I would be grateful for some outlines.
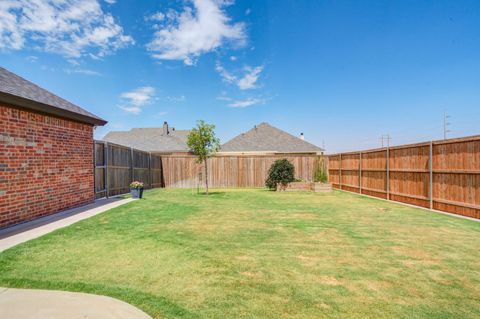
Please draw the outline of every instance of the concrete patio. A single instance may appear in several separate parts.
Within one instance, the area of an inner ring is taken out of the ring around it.
[[[61,319],[65,318],[74,319],[150,319],[152,318],[137,308],[125,302],[109,297],[89,294],[58,291],[0,288],[0,318],[31,319]]]

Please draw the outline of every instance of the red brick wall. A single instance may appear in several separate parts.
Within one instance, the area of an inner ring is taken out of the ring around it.
[[[0,104],[0,228],[92,202],[94,198],[93,155],[93,127],[90,125],[16,109]]]

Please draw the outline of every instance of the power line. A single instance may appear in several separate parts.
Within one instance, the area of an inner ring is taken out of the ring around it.
[[[389,134],[384,134],[386,135],[381,135],[380,139],[381,141],[381,147],[383,148],[385,144],[385,140],[386,142],[387,147],[391,146],[390,145],[390,142],[392,138],[391,138]]]

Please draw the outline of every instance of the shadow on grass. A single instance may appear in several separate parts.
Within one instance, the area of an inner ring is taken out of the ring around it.
[[[205,191],[203,191],[198,193],[197,194],[197,195],[206,196],[218,197],[219,196],[225,195],[227,193],[224,191],[209,191],[208,195]]]

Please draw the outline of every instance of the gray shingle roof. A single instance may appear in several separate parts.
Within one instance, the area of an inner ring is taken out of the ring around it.
[[[160,128],[134,128],[129,131],[113,131],[106,134],[102,140],[150,152],[188,152],[187,137],[190,131],[188,130],[176,130],[170,129],[168,134],[164,134],[164,130],[161,126]]]
[[[286,132],[272,126],[267,123],[262,123],[247,132],[239,135],[222,145],[221,150],[223,152],[267,152],[290,153],[303,153],[322,152],[323,149],[301,139]]]
[[[89,112],[78,106],[71,103],[19,76],[1,67],[0,68],[0,101],[5,103],[40,112],[54,115],[70,119],[95,125],[105,125],[106,121]]]

